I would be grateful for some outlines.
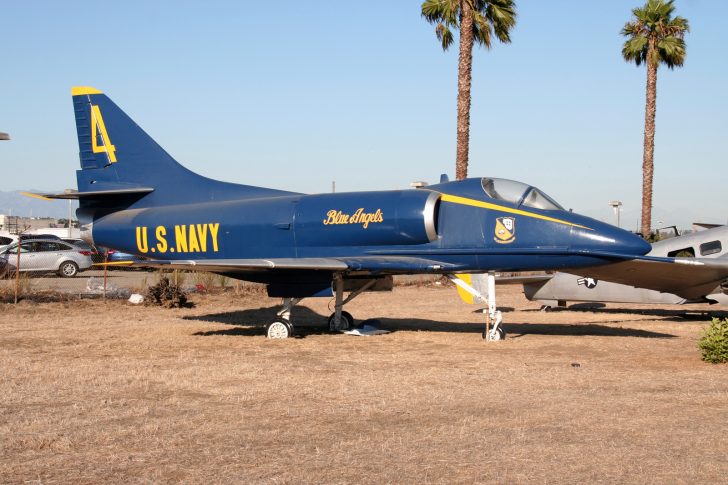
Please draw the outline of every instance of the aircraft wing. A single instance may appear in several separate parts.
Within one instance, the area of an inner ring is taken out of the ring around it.
[[[282,258],[260,259],[210,259],[188,260],[149,260],[133,262],[126,262],[119,264],[128,267],[148,267],[168,269],[191,270],[197,270],[224,273],[264,272],[280,270],[295,271],[355,271],[369,273],[402,273],[430,271],[434,272],[451,271],[458,270],[459,266],[426,258],[373,256],[362,256],[360,257],[314,258]]]
[[[584,268],[578,268],[562,271],[581,276],[585,276],[612,282],[669,293],[675,294],[687,299],[696,299],[712,293],[728,275],[728,260],[715,258],[666,258],[643,257],[636,259],[619,262],[608,265]]]
[[[500,276],[496,275],[496,280],[495,280],[497,284],[521,284],[536,283],[545,282],[553,278],[554,274],[544,273],[529,275],[507,276]]]

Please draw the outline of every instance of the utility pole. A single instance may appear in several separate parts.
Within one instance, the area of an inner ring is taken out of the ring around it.
[[[620,227],[620,214],[622,205],[623,205],[621,201],[615,200],[609,202],[609,205],[613,208],[616,218],[616,223],[617,227]]]
[[[68,238],[72,238],[72,199],[68,199]]]

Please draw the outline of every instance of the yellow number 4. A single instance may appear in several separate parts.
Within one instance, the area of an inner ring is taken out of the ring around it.
[[[92,148],[94,153],[99,153],[106,152],[110,163],[116,163],[116,159],[115,152],[116,150],[107,133],[103,118],[99,109],[98,105],[91,105],[91,130]],[[100,134],[101,140],[101,146],[98,142],[97,139]]]

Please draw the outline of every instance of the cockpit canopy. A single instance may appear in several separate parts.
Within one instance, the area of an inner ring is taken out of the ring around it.
[[[547,195],[538,189],[523,183],[507,179],[491,178],[482,178],[481,183],[483,189],[488,196],[494,199],[512,203],[517,206],[521,206],[545,210],[564,210],[564,208]]]

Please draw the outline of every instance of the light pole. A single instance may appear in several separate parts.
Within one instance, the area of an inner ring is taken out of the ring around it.
[[[617,227],[620,227],[620,214],[622,205],[623,205],[621,201],[615,200],[609,202],[609,205],[613,208],[616,218],[616,223]]]
[[[72,218],[73,214],[72,205],[72,199],[68,199],[68,239],[72,238]]]

